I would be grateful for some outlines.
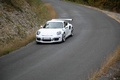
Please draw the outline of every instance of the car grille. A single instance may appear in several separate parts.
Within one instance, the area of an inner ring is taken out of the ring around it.
[[[37,38],[37,40],[41,40],[41,38]]]
[[[51,39],[42,39],[42,41],[51,41]]]
[[[52,39],[48,37],[49,38],[44,37],[42,38],[37,38],[37,40],[42,41],[58,41],[60,39],[58,38],[54,38]]]
[[[55,41],[58,41],[60,39],[58,38],[54,38]]]

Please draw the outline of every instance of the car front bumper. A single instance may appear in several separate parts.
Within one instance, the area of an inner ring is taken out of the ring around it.
[[[36,42],[45,43],[49,43],[62,42],[62,36],[36,36]]]

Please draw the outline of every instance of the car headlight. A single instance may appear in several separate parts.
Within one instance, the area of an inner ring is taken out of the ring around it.
[[[38,32],[35,34],[39,35],[40,33],[40,31],[36,31]]]
[[[61,33],[61,31],[59,31],[58,30],[57,35],[60,35]]]

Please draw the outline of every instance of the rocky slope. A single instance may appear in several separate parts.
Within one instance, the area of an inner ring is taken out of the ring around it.
[[[38,18],[36,13],[32,10],[32,8],[29,3],[28,3],[24,0],[0,0],[0,46],[3,46],[4,44],[8,44],[8,43],[13,41],[13,43],[15,39],[19,39],[21,40],[29,35],[34,34],[31,32],[35,32],[36,30],[40,25],[40,18]]]

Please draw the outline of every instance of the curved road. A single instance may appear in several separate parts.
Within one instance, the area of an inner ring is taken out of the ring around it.
[[[91,9],[75,4],[58,0],[43,0],[46,2],[50,2],[57,12],[59,17],[64,17],[73,18],[74,34],[74,36],[67,39],[65,43],[53,44],[42,44],[38,45],[37,46],[35,42],[33,42],[22,48],[18,50],[0,58],[0,80],[87,80],[89,76],[91,73],[99,68],[105,59],[109,54],[113,52],[120,42],[120,23],[117,22],[106,15],[98,11]]]

